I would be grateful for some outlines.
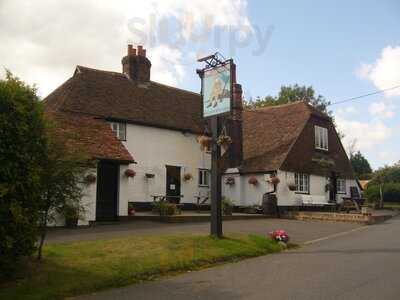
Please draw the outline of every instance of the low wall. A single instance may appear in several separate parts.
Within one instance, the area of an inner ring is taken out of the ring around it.
[[[348,222],[364,224],[373,224],[381,222],[388,218],[385,216],[377,216],[358,214],[337,213],[331,212],[333,213],[323,212],[296,212],[291,215],[294,219],[299,220],[316,220],[323,221],[344,222]]]

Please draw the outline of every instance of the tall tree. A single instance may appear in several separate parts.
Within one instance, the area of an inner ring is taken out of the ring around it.
[[[36,94],[36,89],[24,83],[7,71],[6,78],[0,81],[0,271],[0,276],[8,276],[16,268],[23,257],[33,254],[37,239],[37,226],[41,201],[43,162],[46,151],[45,124],[43,117],[41,105]]]
[[[279,105],[299,101],[304,101],[310,104],[322,112],[328,114],[326,115],[332,116],[332,112],[327,109],[330,104],[330,102],[325,99],[322,95],[317,95],[314,90],[312,86],[300,86],[297,84],[293,84],[295,85],[282,86],[278,96],[267,96],[263,98],[257,97],[256,100],[251,100],[246,103],[247,108],[254,108],[270,106]]]
[[[353,169],[357,177],[361,179],[366,176],[369,176],[372,172],[372,170],[368,161],[362,154],[359,150],[355,154],[351,154],[350,159]]]

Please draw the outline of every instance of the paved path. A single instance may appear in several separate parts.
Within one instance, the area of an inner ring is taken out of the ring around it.
[[[133,222],[110,225],[99,225],[94,227],[71,229],[58,228],[50,230],[48,236],[47,243],[51,243],[75,241],[85,240],[106,239],[136,235],[136,236],[145,235],[164,234],[195,233],[208,234],[210,226],[208,222],[170,224],[145,221],[133,221]],[[285,229],[293,238],[293,242],[300,243],[360,227],[360,225],[348,223],[337,223],[302,221],[279,219],[257,219],[253,220],[240,220],[224,221],[223,225],[225,234],[231,232],[265,234],[276,229]]]
[[[347,299],[400,299],[400,218],[396,217],[382,224],[362,227],[351,232],[337,237],[313,243],[297,250],[245,260],[234,264],[229,264],[196,272],[188,273],[156,282],[142,284],[111,290],[88,296],[84,296],[78,299],[136,299],[247,299]]]

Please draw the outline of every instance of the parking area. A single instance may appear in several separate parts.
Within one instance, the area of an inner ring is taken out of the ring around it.
[[[61,228],[53,228],[49,230],[47,241],[46,243],[59,243],[66,242],[117,238],[131,236],[185,234],[209,234],[210,222],[186,223],[179,224],[175,223],[172,224],[147,221],[133,221],[104,225],[98,225],[91,227],[85,227],[73,229]],[[273,230],[278,229],[283,229],[287,231],[291,238],[292,242],[298,243],[302,243],[351,230],[363,226],[358,224],[350,223],[311,221],[304,221],[281,219],[256,219],[254,220],[232,220],[223,222],[223,229],[225,234],[230,233],[251,233],[264,235]]]

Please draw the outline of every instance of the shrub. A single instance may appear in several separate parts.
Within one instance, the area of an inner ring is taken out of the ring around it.
[[[225,215],[232,215],[234,205],[232,201],[228,198],[223,196],[221,204],[222,212]]]
[[[168,201],[157,201],[153,203],[153,211],[159,213],[160,216],[165,216],[174,215],[180,213],[179,209],[177,208],[176,204],[167,202]]]
[[[390,182],[383,184],[383,198],[384,202],[400,202],[400,183]],[[364,192],[364,196],[367,198],[369,202],[375,202],[379,201],[380,197],[380,189],[379,185],[375,184],[369,184],[367,188]]]
[[[35,89],[25,84],[9,72],[7,72],[6,80],[0,80],[0,203],[0,276],[7,276],[13,272],[18,262],[25,256],[29,256],[34,252],[37,239],[37,226],[39,214],[40,198],[42,187],[42,161],[45,156],[46,149],[45,126],[41,106]]]

